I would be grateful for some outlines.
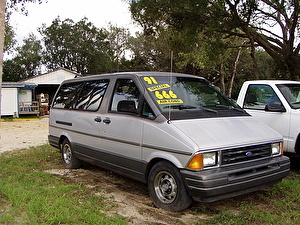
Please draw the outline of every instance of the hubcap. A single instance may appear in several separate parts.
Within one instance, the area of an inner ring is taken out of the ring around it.
[[[63,147],[63,157],[64,161],[66,164],[70,164],[71,162],[72,154],[70,146],[67,144],[66,143]]]
[[[155,192],[159,200],[164,203],[172,203],[175,199],[177,195],[177,185],[175,180],[173,176],[169,173],[165,171],[162,171],[155,176],[154,185]]]

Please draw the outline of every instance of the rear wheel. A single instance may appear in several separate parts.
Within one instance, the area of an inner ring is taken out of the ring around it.
[[[74,154],[70,143],[68,139],[65,139],[62,144],[61,147],[62,159],[64,167],[68,169],[75,169],[80,167],[81,165],[81,160],[77,159]]]
[[[188,194],[180,174],[177,168],[171,164],[165,161],[161,161],[154,165],[150,172],[148,179],[148,186],[149,194],[153,201],[156,207],[162,208],[169,211],[180,211],[185,209],[189,207],[192,202],[192,198]]]

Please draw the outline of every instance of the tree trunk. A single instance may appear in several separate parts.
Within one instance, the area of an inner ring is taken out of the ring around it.
[[[5,28],[5,14],[6,4],[6,0],[0,0],[0,120],[1,118],[1,114],[2,106],[1,108],[2,96],[2,81],[3,63],[3,56],[4,46]]]
[[[229,84],[228,95],[231,99],[233,85],[235,77],[237,73],[237,67],[239,60],[242,48],[243,47],[239,47],[239,48],[236,59],[234,65],[233,73]]]
[[[224,66],[223,60],[221,57],[220,62],[221,62],[220,65],[220,70],[219,68],[220,73],[220,77],[221,91],[224,93],[226,93],[225,80],[225,75],[223,70]]]

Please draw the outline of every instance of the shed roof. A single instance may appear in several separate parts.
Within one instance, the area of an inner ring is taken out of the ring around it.
[[[38,86],[37,85],[37,84],[25,82],[2,82],[2,88],[14,88],[29,89],[33,89]]]
[[[60,85],[64,80],[71,79],[76,77],[81,76],[81,75],[77,73],[70,70],[64,68],[60,68],[51,72],[43,74],[23,80],[23,81],[27,83],[27,82],[34,83],[39,85],[43,84],[48,85]]]

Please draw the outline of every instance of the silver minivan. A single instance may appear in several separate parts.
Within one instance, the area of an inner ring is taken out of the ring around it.
[[[53,146],[61,150],[63,163],[66,168],[79,168],[82,161],[97,165],[137,180],[147,183],[150,196],[156,206],[171,211],[178,211],[186,209],[193,200],[205,202],[210,202],[251,192],[278,183],[288,174],[290,165],[289,159],[283,155],[283,140],[280,134],[253,118],[206,80],[202,78],[186,74],[155,72],[124,72],[83,77],[65,81],[60,86],[52,102],[50,114],[49,142]]]

